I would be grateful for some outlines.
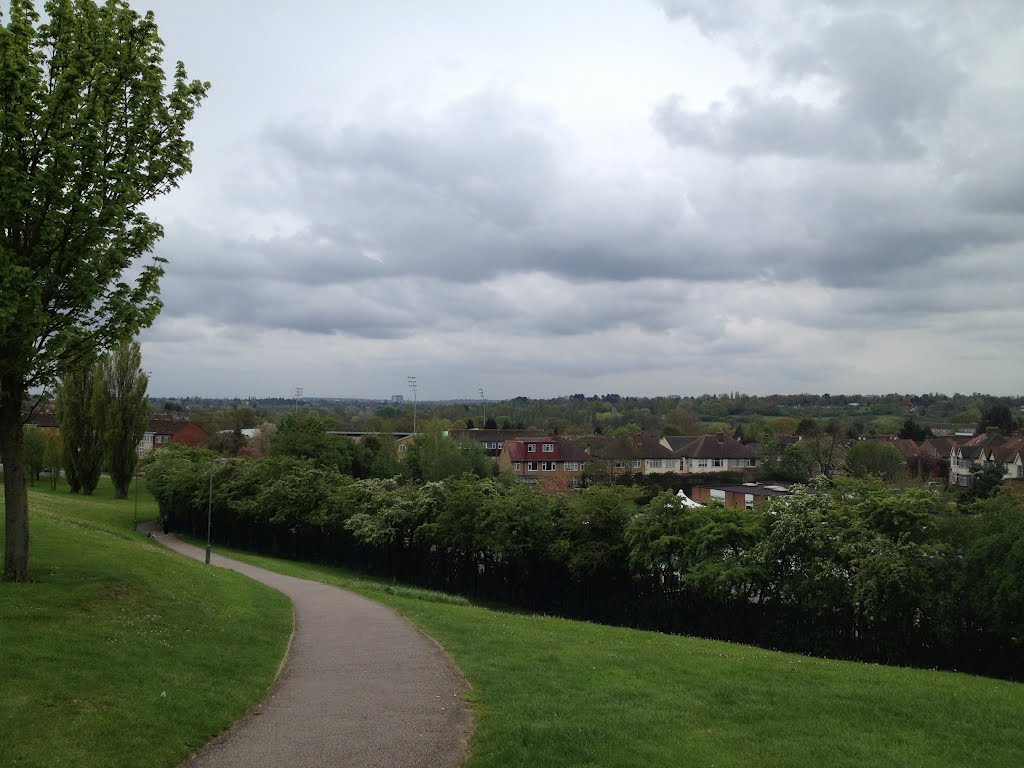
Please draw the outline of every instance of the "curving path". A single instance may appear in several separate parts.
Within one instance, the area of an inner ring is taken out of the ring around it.
[[[184,764],[197,767],[342,766],[375,768],[460,765],[467,756],[471,717],[460,696],[468,688],[463,678],[439,646],[390,609],[339,588],[285,576],[213,554],[212,565],[232,569],[282,592],[294,602],[295,632],[284,666],[265,700]],[[153,532],[155,539],[185,555],[202,560],[205,552],[172,536]]]

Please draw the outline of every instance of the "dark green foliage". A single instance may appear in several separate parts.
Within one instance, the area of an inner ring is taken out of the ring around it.
[[[25,462],[29,475],[30,483],[34,485],[38,480],[43,468],[47,466],[46,462],[47,442],[43,430],[35,427],[26,427],[24,435],[24,448]]]
[[[96,413],[105,448],[106,465],[114,486],[115,498],[125,499],[138,461],[137,447],[145,432],[148,418],[148,402],[146,395],[148,376],[141,368],[141,349],[138,341],[131,340],[117,346],[101,359],[98,370]]]
[[[931,429],[926,426],[920,424],[912,418],[905,419],[903,426],[898,435],[901,439],[909,439],[919,443],[933,436]]]
[[[976,464],[972,465],[973,475],[970,485],[962,489],[960,495],[962,500],[969,503],[974,501],[992,498],[1000,494],[1003,489],[1003,481],[1006,469],[1004,464],[996,462],[982,465]]]
[[[102,395],[101,368],[100,363],[91,363],[68,371],[61,379],[56,398],[57,412],[63,446],[64,465],[71,492],[91,495],[97,485],[102,468],[104,439],[100,410],[103,406]]]
[[[445,436],[443,425],[434,419],[417,436],[408,450],[402,462],[402,470],[405,477],[416,482],[432,482],[469,473],[481,478],[493,475],[495,467],[479,443],[468,439],[452,439]]]
[[[973,504],[964,515],[940,492],[890,487],[877,478],[820,478],[813,487],[789,497],[773,497],[756,510],[730,509],[717,503],[701,508],[684,507],[671,491],[650,495],[633,486],[597,486],[567,494],[549,494],[503,478],[480,478],[470,473],[421,484],[378,479],[356,480],[311,459],[282,458],[238,459],[214,468],[214,538],[294,556],[337,559],[480,598],[507,601],[541,611],[668,630],[701,633],[815,653],[909,664],[958,666],[1004,675],[1024,675],[1015,646],[1022,619],[1020,586],[1024,581],[1024,510],[1020,499],[1006,495]],[[186,530],[204,531],[211,453],[171,446],[158,452],[147,469],[147,482],[169,521]]]
[[[1009,435],[1020,426],[1020,421],[1014,418],[1008,406],[1004,403],[995,403],[983,412],[976,429],[979,434],[985,433],[989,428],[993,428],[1003,435]]]
[[[804,483],[810,479],[813,471],[813,462],[804,447],[799,442],[786,446],[776,464],[776,469],[772,476],[789,482]]]
[[[863,478],[868,477],[878,477],[888,482],[892,482],[906,477],[907,473],[906,462],[901,452],[892,444],[873,440],[859,441],[849,448],[846,457],[846,470],[855,477]]]

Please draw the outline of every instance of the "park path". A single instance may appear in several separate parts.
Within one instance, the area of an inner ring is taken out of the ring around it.
[[[281,673],[263,702],[184,764],[193,768],[327,767],[378,768],[459,766],[467,757],[472,718],[461,698],[468,685],[440,647],[392,610],[340,588],[282,575],[214,554],[210,564],[236,571],[285,593],[295,605],[295,633]],[[154,538],[180,553],[202,561],[204,550],[155,531]]]

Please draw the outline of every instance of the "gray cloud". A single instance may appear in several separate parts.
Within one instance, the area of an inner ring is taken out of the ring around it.
[[[874,13],[841,18],[821,28],[814,39],[786,44],[772,54],[775,79],[758,88],[747,86],[732,88],[725,102],[716,102],[706,111],[689,110],[681,93],[668,96],[654,111],[653,124],[671,144],[704,146],[714,151],[740,155],[775,154],[795,156],[828,156],[858,161],[909,160],[926,152],[921,139],[945,114],[964,76],[951,62],[934,29],[924,25],[912,26],[895,15]],[[800,98],[777,90],[782,86],[804,83],[816,80],[824,95]]]

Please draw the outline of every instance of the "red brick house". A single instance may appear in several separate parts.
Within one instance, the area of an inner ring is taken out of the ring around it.
[[[137,452],[141,456],[171,441],[193,447],[205,445],[209,437],[208,433],[200,426],[189,421],[172,419],[158,416],[149,419],[146,430],[137,448]]]
[[[581,446],[571,440],[556,436],[505,440],[498,462],[500,471],[511,471],[522,482],[541,486],[550,491],[564,490],[579,486],[582,480],[584,466],[591,458],[590,454]]]

